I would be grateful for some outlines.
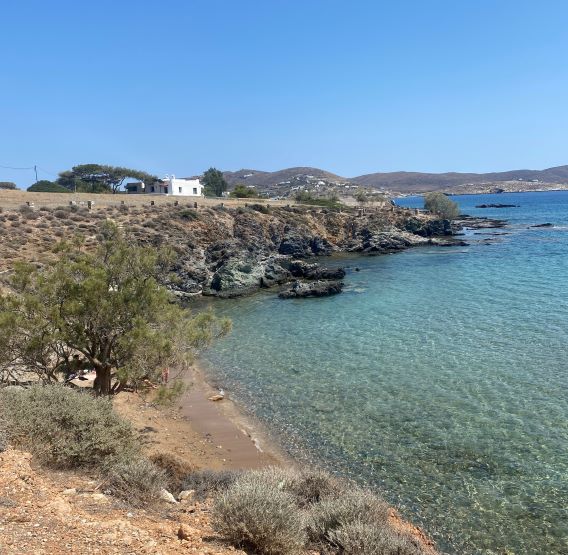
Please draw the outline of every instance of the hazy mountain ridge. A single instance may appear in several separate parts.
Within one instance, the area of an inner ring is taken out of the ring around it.
[[[224,173],[226,179],[231,187],[238,183],[244,183],[262,190],[280,192],[284,189],[291,189],[294,184],[306,181],[320,180],[331,183],[349,183],[377,189],[381,188],[396,192],[406,193],[436,190],[448,190],[456,186],[463,190],[463,185],[508,182],[547,183],[568,185],[568,165],[538,170],[532,170],[524,169],[501,172],[479,173],[462,173],[456,172],[438,173],[407,172],[403,171],[395,172],[379,172],[348,178],[317,168],[307,167],[296,167],[270,172],[248,169]]]

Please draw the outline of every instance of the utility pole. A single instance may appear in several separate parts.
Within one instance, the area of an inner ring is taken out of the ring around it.
[[[37,169],[37,165],[34,165],[35,176],[36,182],[36,184],[38,180]]]

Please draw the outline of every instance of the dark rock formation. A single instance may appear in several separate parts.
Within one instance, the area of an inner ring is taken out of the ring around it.
[[[493,203],[495,204],[484,204],[476,205],[476,208],[483,208],[481,209],[490,208],[506,208],[519,207],[519,205],[509,204]]]
[[[317,280],[319,281],[308,282],[296,281],[288,288],[279,293],[279,297],[284,299],[314,297],[320,297],[333,295],[341,293],[344,285],[342,281],[335,281]]]
[[[553,227],[553,224],[551,223],[542,223],[544,224],[539,224],[528,226],[531,228],[540,228],[549,227]]]
[[[302,278],[316,280],[326,279],[339,280],[345,276],[345,270],[342,268],[333,269],[322,267],[314,263],[309,263],[299,260],[294,260],[289,263],[287,267],[291,275],[296,278]]]

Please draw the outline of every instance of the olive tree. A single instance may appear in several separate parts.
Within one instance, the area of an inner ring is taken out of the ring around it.
[[[172,259],[168,251],[138,246],[127,240],[117,228],[110,224],[103,227],[98,248],[93,252],[85,252],[77,246],[63,246],[57,261],[41,269],[29,264],[16,265],[7,292],[0,293],[0,376],[16,381],[25,372],[34,372],[44,384],[59,381],[61,373],[69,373],[73,363],[79,358],[85,367],[93,368],[96,373],[94,388],[97,395],[108,395],[120,390],[127,384],[136,384],[147,378],[155,379],[165,367],[187,368],[196,353],[230,330],[230,322],[207,312],[194,315],[174,303],[169,292],[160,283],[167,275]]]

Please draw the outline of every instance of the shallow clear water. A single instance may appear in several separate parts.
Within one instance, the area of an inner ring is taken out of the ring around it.
[[[349,266],[344,294],[330,298],[280,301],[272,292],[215,304],[215,309],[233,318],[234,332],[206,355],[214,373],[228,390],[281,435],[297,456],[316,459],[333,469],[379,487],[404,515],[422,524],[438,541],[441,549],[450,553],[568,554],[568,377],[566,353],[568,334],[568,192],[454,196],[464,212],[510,219],[509,228],[489,231],[509,234],[496,236],[468,233],[469,247],[420,248],[389,256],[345,258],[332,263]],[[520,204],[519,208],[481,210],[473,206],[486,202]],[[526,229],[529,224],[552,222],[556,227]],[[406,206],[419,206],[422,199],[403,199]],[[488,238],[496,239],[491,245],[479,242]]]

